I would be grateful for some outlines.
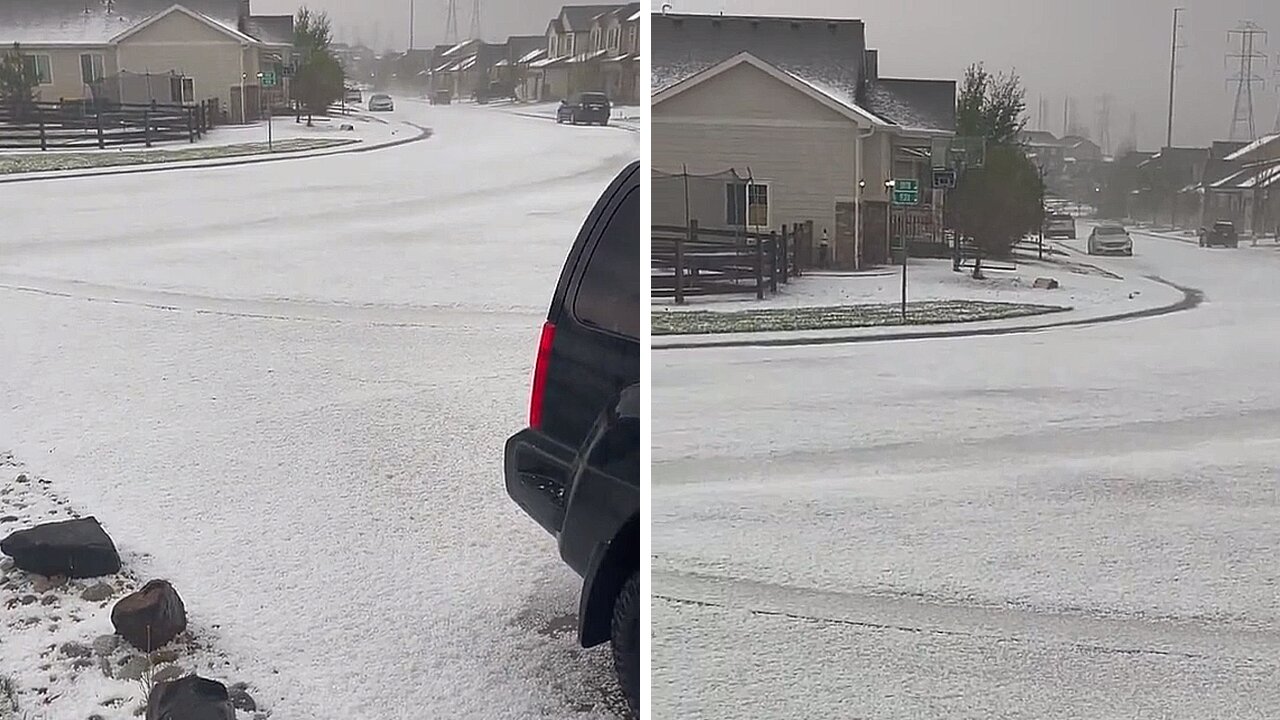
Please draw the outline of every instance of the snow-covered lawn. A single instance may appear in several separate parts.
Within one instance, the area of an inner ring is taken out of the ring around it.
[[[755,332],[775,332],[848,328],[958,323],[1008,319],[1068,310],[1069,308],[1051,306],[962,300],[908,302],[904,318],[900,304],[867,304],[844,306],[773,308],[731,311],[694,310],[681,312],[655,312],[650,316],[653,335],[712,334]]]
[[[80,512],[95,515],[109,529],[137,578],[169,578],[182,595],[201,639],[229,659],[274,720],[416,720],[423,717],[605,719],[619,709],[607,646],[584,652],[573,636],[581,581],[558,557],[555,542],[506,496],[502,473],[502,443],[524,425],[538,333],[564,258],[593,203],[617,172],[639,154],[637,135],[624,132],[566,133],[554,125],[482,109],[402,103],[395,118],[435,129],[433,139],[388,150],[231,167],[6,185],[5,233],[0,233],[0,443]],[[0,674],[25,672],[34,659],[0,635]],[[50,718],[84,719],[78,699],[48,705]],[[85,638],[101,628],[86,614]]]
[[[226,159],[271,153],[287,153],[326,149],[360,142],[355,139],[296,138],[276,141],[269,145],[266,141],[251,143],[187,147],[179,149],[170,148],[161,150],[106,152],[69,152],[12,154],[0,156],[0,174],[61,171],[219,159]]]

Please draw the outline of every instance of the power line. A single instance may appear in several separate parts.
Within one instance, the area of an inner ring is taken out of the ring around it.
[[[1254,67],[1256,63],[1267,64],[1268,56],[1256,50],[1259,39],[1265,44],[1268,33],[1252,21],[1243,21],[1240,28],[1228,32],[1229,41],[1239,38],[1240,52],[1226,55],[1227,62],[1238,61],[1239,65],[1237,73],[1229,78],[1228,83],[1236,83],[1236,92],[1230,136],[1230,140],[1247,140],[1251,142],[1257,139],[1253,90],[1255,85],[1265,84],[1265,80],[1256,74]]]

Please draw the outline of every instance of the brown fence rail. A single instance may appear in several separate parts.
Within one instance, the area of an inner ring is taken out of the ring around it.
[[[680,305],[689,297],[728,294],[755,293],[758,299],[763,299],[767,292],[777,292],[779,284],[785,284],[796,275],[794,231],[749,232],[700,228],[696,220],[686,226],[652,225],[651,263],[652,291],[653,297],[672,298]]]
[[[0,103],[0,149],[64,150],[77,149],[104,149],[110,147],[141,145],[148,147],[165,142],[194,142],[211,129],[217,116],[216,101],[207,101],[197,105],[121,104],[102,104],[91,102],[34,103],[17,106]]]

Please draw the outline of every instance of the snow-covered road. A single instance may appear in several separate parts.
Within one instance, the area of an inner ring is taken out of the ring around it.
[[[185,598],[195,629],[236,660],[276,719],[611,717],[613,683],[607,648],[584,654],[572,633],[580,581],[559,562],[553,540],[506,498],[502,483],[502,442],[522,425],[539,327],[565,254],[598,193],[639,150],[636,134],[613,128],[571,128],[466,106],[436,108],[404,100],[394,117],[435,128],[432,140],[377,152],[230,168],[11,185],[0,188],[0,445],[32,471],[54,479],[75,506],[102,519],[139,575],[169,577]],[[66,700],[57,717],[84,717],[89,711]]]
[[[1043,718],[1280,718],[1280,637],[1280,385],[1271,372],[1280,350],[1280,254],[1273,249],[1207,250],[1179,242],[1135,236],[1137,257],[1095,261],[1126,275],[1156,275],[1207,293],[1201,308],[1161,318],[1013,336],[794,348],[663,350],[653,356],[654,706],[657,717]]]

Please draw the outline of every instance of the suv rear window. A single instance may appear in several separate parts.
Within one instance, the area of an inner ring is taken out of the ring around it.
[[[583,93],[579,99],[583,102],[607,102],[607,96],[600,93]]]
[[[640,307],[639,253],[640,241],[640,205],[639,188],[631,190],[611,219],[588,262],[573,302],[573,314],[580,322],[593,327],[639,339]]]

